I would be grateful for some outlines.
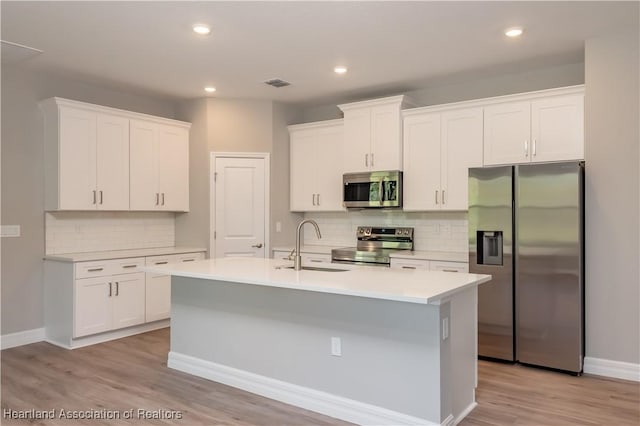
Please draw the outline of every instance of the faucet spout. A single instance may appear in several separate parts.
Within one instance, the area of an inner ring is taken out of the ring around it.
[[[318,224],[313,220],[309,219],[304,219],[306,220],[301,221],[298,226],[296,232],[296,242],[295,249],[294,266],[294,270],[298,271],[302,269],[302,264],[300,251],[301,249],[301,231],[305,223],[309,223],[313,225],[318,239],[322,239],[321,234]]]

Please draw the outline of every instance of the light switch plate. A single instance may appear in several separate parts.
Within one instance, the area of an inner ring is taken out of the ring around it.
[[[1,226],[0,227],[0,237],[20,237],[21,233],[21,230],[20,225],[3,225]]]

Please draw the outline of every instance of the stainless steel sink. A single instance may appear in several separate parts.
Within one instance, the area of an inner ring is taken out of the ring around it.
[[[316,271],[325,272],[341,272],[348,271],[348,269],[340,269],[334,268],[318,267],[306,266],[302,266],[302,270]],[[276,269],[294,269],[294,267],[292,266],[276,266]]]

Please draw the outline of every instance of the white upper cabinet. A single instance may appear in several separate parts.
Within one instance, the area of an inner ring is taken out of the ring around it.
[[[463,109],[446,110],[441,112],[432,109],[410,110],[404,118],[404,198],[403,203],[404,210],[411,211],[440,210],[468,210],[468,168],[482,166],[482,108],[468,108]]]
[[[360,172],[374,170],[402,170],[402,131],[401,108],[409,102],[405,96],[396,96],[387,98],[373,100],[340,105],[338,106],[344,113],[344,129],[343,164],[345,172]]]
[[[188,128],[179,126],[171,126],[144,120],[131,120],[130,157],[131,161],[130,196],[131,210],[189,211],[189,141]]]
[[[39,103],[45,118],[45,210],[159,210],[188,211],[188,173],[189,167],[188,148],[190,124],[173,120],[58,98],[50,98]]]
[[[342,152],[344,129],[342,120],[331,120],[324,122],[289,126],[290,138],[290,211],[342,211],[342,160],[339,154]]]
[[[107,114],[78,103],[53,98],[42,102],[41,107],[45,115],[45,210],[129,210],[129,123],[127,119],[117,115]]]
[[[538,92],[535,97],[519,100],[489,105],[484,108],[484,165],[493,165],[574,160],[584,159],[584,96],[582,87],[569,89]]]

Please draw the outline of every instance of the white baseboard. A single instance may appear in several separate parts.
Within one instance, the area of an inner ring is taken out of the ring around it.
[[[453,420],[452,425],[456,425],[460,423],[466,416],[470,414],[470,412],[478,405],[475,401],[472,403],[467,407],[454,419]]]
[[[625,362],[602,359],[589,357],[585,357],[583,369],[584,373],[621,379],[640,382],[640,364],[629,363]]]
[[[0,337],[0,346],[2,350],[7,349],[15,347],[39,342],[45,339],[45,328],[38,328],[14,333],[7,334]]]
[[[170,323],[170,319],[166,319],[150,323],[141,324],[136,326],[116,330],[74,339],[72,339],[70,343],[46,338],[44,340],[53,345],[67,349],[75,349],[118,339],[159,329],[169,327]]]
[[[350,399],[241,370],[175,352],[170,352],[168,358],[168,367],[244,390],[259,395],[339,419],[363,425],[440,425],[430,421]]]

